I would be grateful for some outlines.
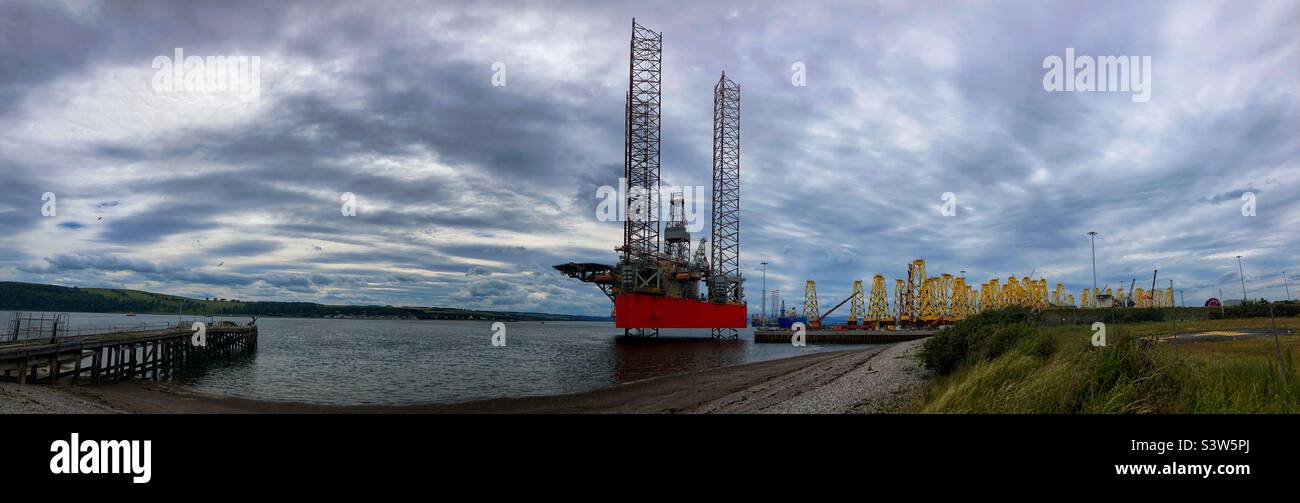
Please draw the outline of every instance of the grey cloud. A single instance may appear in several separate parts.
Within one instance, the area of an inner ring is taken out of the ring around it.
[[[148,274],[155,274],[178,271],[178,268],[161,265],[144,259],[111,255],[75,254],[55,254],[44,258],[46,265],[24,266],[20,268],[26,272],[37,273],[62,273],[86,270],[117,271],[124,271]]]
[[[1263,192],[1261,189],[1238,189],[1214,195],[1210,197],[1203,197],[1197,200],[1199,201],[1217,205],[1226,201],[1240,202],[1243,194],[1247,192],[1252,192],[1257,194]]]
[[[663,180],[673,184],[710,184],[711,86],[722,69],[742,84],[742,258],[755,296],[758,261],[769,261],[768,283],[793,299],[811,277],[829,297],[846,294],[853,278],[903,276],[907,262],[923,255],[936,273],[966,270],[975,278],[1043,270],[1075,292],[1091,282],[1086,231],[1098,230],[1098,275],[1108,283],[1157,269],[1193,289],[1236,280],[1234,264],[1211,258],[1249,250],[1248,275],[1295,268],[1296,236],[1283,230],[1296,213],[1295,159],[1300,158],[1300,106],[1292,92],[1300,76],[1293,65],[1271,63],[1267,51],[1294,46],[1299,7],[1285,2],[1241,10],[1226,2],[1089,3],[1015,1],[995,4],[902,5],[887,9],[766,3],[737,7],[735,16],[707,5],[681,4],[666,12],[637,12],[639,21],[664,32]],[[180,46],[192,53],[276,55],[295,66],[279,73],[310,72],[334,83],[321,89],[292,80],[268,81],[258,117],[234,126],[193,122],[150,138],[103,136],[93,141],[13,143],[0,162],[0,251],[0,265],[26,278],[106,280],[101,271],[129,271],[177,292],[197,284],[233,288],[245,297],[514,308],[530,293],[547,293],[548,301],[529,307],[607,315],[607,300],[595,288],[557,276],[548,265],[571,260],[613,262],[619,224],[594,222],[596,187],[616,184],[621,168],[629,3],[554,2],[506,8],[474,2],[385,2],[358,9],[344,2],[230,2],[205,6],[174,2],[108,2],[92,5],[0,2],[5,35],[0,73],[0,128],[26,132],[31,124],[16,112],[61,79],[85,79],[89,69],[140,64]],[[1043,92],[1041,61],[1070,46],[1085,54],[1151,54],[1157,66],[1152,101],[1140,107],[1121,94]],[[1202,8],[1230,43],[1206,53],[1172,37]],[[193,246],[176,264],[155,264],[146,251],[170,239],[181,243],[213,232],[247,237]],[[42,221],[35,202],[44,190],[58,190],[61,202],[88,203],[107,218],[61,213],[58,221]],[[86,225],[74,234],[91,241],[53,254],[32,246],[73,221]],[[1244,189],[1269,185],[1256,217],[1243,221],[1233,205]],[[374,159],[437,163],[440,168],[420,173],[372,169]],[[82,174],[109,181],[92,195],[67,191]],[[352,191],[362,202],[360,215],[342,218],[337,196]],[[938,215],[939,195],[958,194],[960,214],[950,219]],[[502,89],[489,85],[491,62],[506,62],[510,83]],[[808,86],[791,87],[789,67],[795,60],[807,64]],[[1237,92],[1205,105],[1197,95],[1234,87]],[[227,257],[257,257],[256,263],[207,267]],[[77,160],[72,169],[44,159],[53,151]],[[594,239],[585,231],[593,224],[608,234]],[[116,173],[133,173],[130,182],[111,182]],[[304,252],[309,259],[271,260]],[[1253,17],[1275,6],[1269,20]]]
[[[248,240],[223,244],[211,249],[210,253],[215,256],[254,256],[272,252],[282,249],[283,245],[277,242],[261,240]]]

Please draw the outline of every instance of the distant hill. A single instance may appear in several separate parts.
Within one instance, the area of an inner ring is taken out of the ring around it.
[[[245,315],[270,317],[393,319],[472,320],[516,321],[610,321],[609,317],[596,317],[525,312],[485,311],[434,307],[413,307],[338,305],[327,305],[305,302],[271,302],[222,299],[205,300],[126,289],[84,288],[16,282],[0,282],[0,310],[23,311],[166,314]]]

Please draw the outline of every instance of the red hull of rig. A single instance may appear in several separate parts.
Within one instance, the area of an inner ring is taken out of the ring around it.
[[[615,300],[615,322],[617,328],[743,328],[747,326],[746,314],[747,308],[742,304],[719,304],[691,299],[630,293],[616,295]]]

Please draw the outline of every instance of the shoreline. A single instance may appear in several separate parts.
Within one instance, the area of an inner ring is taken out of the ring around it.
[[[910,392],[916,390],[926,375],[913,355],[921,341],[910,341],[879,347],[823,352],[662,377],[578,393],[532,397],[500,398],[465,402],[391,405],[331,405],[268,401],[202,393],[168,384],[147,382],[89,386],[0,383],[0,413],[354,413],[718,413],[868,413],[897,411]]]

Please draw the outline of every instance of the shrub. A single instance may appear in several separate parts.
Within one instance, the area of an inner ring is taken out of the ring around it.
[[[950,328],[926,340],[920,352],[922,361],[926,367],[940,374],[948,374],[963,364],[995,358],[1025,340],[1036,336],[1040,330],[1036,321],[1025,321],[1035,319],[1031,311],[1021,307],[1010,307],[1002,309],[979,313],[956,323]]]

